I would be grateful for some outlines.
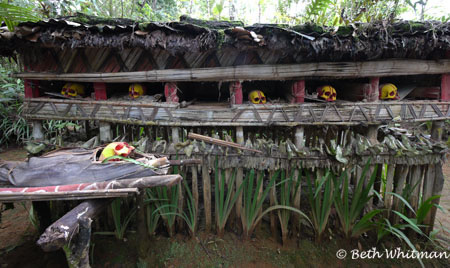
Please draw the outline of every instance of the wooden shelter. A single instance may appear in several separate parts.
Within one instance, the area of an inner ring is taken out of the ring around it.
[[[194,157],[203,159],[203,164],[182,171],[191,185],[196,205],[203,199],[205,228],[209,230],[212,224],[211,169],[217,163],[219,170],[226,170],[227,183],[232,169],[237,169],[236,184],[241,184],[246,169],[263,170],[262,177],[278,169],[284,169],[302,178],[302,168],[320,174],[324,168],[349,171],[354,185],[360,177],[362,166],[371,158],[371,166],[380,165],[379,172],[386,172],[386,191],[401,193],[406,185],[419,185],[411,196],[412,207],[417,208],[419,197],[425,198],[441,193],[444,179],[441,169],[447,147],[441,143],[444,120],[450,119],[450,23],[424,22],[408,22],[361,24],[332,29],[310,24],[296,26],[259,24],[245,27],[241,22],[203,21],[182,17],[179,22],[158,23],[141,23],[124,19],[103,19],[81,15],[20,24],[13,33],[0,29],[0,53],[4,56],[16,57],[23,66],[23,72],[14,75],[25,80],[25,117],[34,122],[36,138],[42,138],[39,121],[52,119],[71,120],[94,120],[99,123],[101,141],[109,141],[123,129],[116,125],[140,126],[127,131],[139,132],[142,126],[147,137],[145,149],[150,152],[182,158]],[[213,137],[258,150],[262,153],[241,150],[187,139],[191,132]],[[89,93],[87,98],[53,98],[67,82],[83,83]],[[379,101],[379,84],[394,83],[406,93],[401,100]],[[431,137],[388,127],[392,122],[412,126],[427,121],[433,121]],[[147,95],[162,95],[161,101],[127,98],[130,83],[140,83],[147,86]],[[334,85],[337,92],[337,102],[322,102],[315,97],[316,87],[328,84]],[[247,94],[254,89],[262,90],[269,100],[266,104],[255,105],[247,101]],[[397,206],[390,196],[385,198],[384,204],[388,209]],[[235,216],[240,217],[242,200],[238,198]],[[297,191],[294,206],[300,207],[301,191]],[[276,197],[275,187],[271,193],[271,204]],[[427,221],[432,225],[434,215]]]

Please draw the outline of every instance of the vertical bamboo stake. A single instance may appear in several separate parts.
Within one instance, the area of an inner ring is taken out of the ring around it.
[[[443,174],[442,166],[442,162],[440,162],[435,165],[435,174],[432,195],[441,195],[444,184],[445,178]],[[443,131],[444,123],[443,121],[434,121],[432,125],[431,135],[431,139],[435,141],[442,141],[442,135]],[[436,206],[433,206],[430,213],[430,218],[428,232],[432,232],[435,221],[436,211],[437,210]],[[449,83],[450,81],[450,75],[446,74],[445,78],[443,74],[443,80],[446,79],[445,83],[446,88],[447,98],[450,94],[450,92],[447,91],[450,87]],[[438,205],[440,202],[440,197],[433,200],[433,204]]]
[[[300,210],[301,200],[301,177],[299,177],[300,173],[300,171],[297,167],[294,172],[294,179],[295,183],[298,183],[298,187],[293,189],[295,193],[293,204],[293,207]],[[295,131],[295,144],[298,150],[302,150],[303,149],[305,144],[304,139],[304,127],[297,127]],[[293,231],[297,233],[297,235],[300,231],[300,216],[296,213],[294,213],[293,218],[293,224],[294,226]]]
[[[179,213],[183,213],[184,203],[184,197],[183,195],[184,189],[181,184],[179,188],[178,186],[178,207]],[[179,134],[180,130],[178,127],[172,127],[171,130],[172,142],[174,145],[180,142]],[[182,218],[181,217],[177,217],[177,225],[179,230],[183,230],[184,226],[184,222]],[[179,170],[180,175],[182,172],[182,168],[180,165]]]
[[[436,165],[434,164],[428,164],[426,174],[424,180],[423,196],[422,200],[424,201],[430,198],[433,194],[433,190],[435,182],[436,172]],[[426,217],[424,221],[425,226],[426,225],[431,226],[432,222],[431,213],[429,213]],[[429,228],[427,228],[427,232],[429,232]]]
[[[202,170],[203,190],[204,207],[205,211],[205,231],[209,232],[211,229],[212,218],[211,211],[211,184],[209,170],[207,163],[207,159],[205,157],[203,160]]]
[[[412,192],[411,197],[409,201],[414,210],[417,211],[419,199],[420,189],[421,171],[421,167],[418,165],[414,165],[416,166],[411,167],[411,181],[410,185],[414,188]]]
[[[192,182],[192,193],[194,201],[194,204],[195,210],[198,216],[198,214],[199,195],[198,188],[198,173],[197,166],[191,166]]]
[[[227,168],[226,170],[225,168],[225,180],[227,187],[228,191],[230,191],[232,192],[232,196],[234,196],[236,190],[234,187],[234,182],[233,184],[229,184],[231,183],[231,178],[233,171],[231,168]],[[231,226],[235,226],[235,215],[234,213],[230,213],[228,220],[228,225]]]
[[[395,174],[394,178],[395,184],[395,193],[399,195],[403,195],[402,194],[405,184],[409,170],[408,166],[406,165],[397,165]],[[397,212],[401,206],[401,202],[398,198],[394,198],[394,208]],[[399,219],[397,215],[394,215],[393,220],[394,224],[398,223]]]
[[[244,145],[244,136],[243,127],[236,127],[236,142],[239,144]],[[237,169],[236,180],[236,190],[240,187],[243,182],[243,169],[244,168],[240,167]],[[242,192],[241,192],[238,197],[236,203],[236,215],[237,219],[241,219],[242,199]],[[242,226],[238,224],[237,226]]]
[[[147,252],[149,247],[149,242],[147,229],[146,218],[145,197],[146,193],[146,189],[141,189],[138,195],[137,196],[137,215],[136,219],[137,223],[137,237],[139,237],[138,242],[139,240],[138,249],[138,255],[140,258],[144,258],[147,256]]]
[[[270,227],[272,235],[272,236],[275,240],[277,236],[277,215],[275,211],[271,211],[273,212],[270,212]],[[270,206],[274,206],[276,202],[276,183],[274,183],[270,190]],[[275,171],[270,170],[272,171],[269,171],[269,179],[272,179],[273,175],[274,177]]]
[[[388,164],[386,179],[386,188],[385,192],[389,192],[393,192],[394,185],[393,182],[395,170],[395,165],[393,164]],[[390,213],[392,209],[392,201],[393,197],[391,194],[387,194],[385,193],[384,196],[384,200],[385,206],[387,209],[388,210],[387,217],[390,217]]]

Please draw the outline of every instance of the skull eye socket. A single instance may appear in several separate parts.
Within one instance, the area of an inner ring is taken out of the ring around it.
[[[67,92],[70,94],[74,94],[77,92],[73,89],[67,89]]]
[[[389,94],[390,96],[394,96],[395,94],[394,90],[393,92],[392,90]]]
[[[254,98],[255,103],[256,102],[259,102],[261,100],[259,99],[261,98],[258,97]]]
[[[116,144],[115,150],[119,151],[119,150],[123,149],[124,145],[122,144],[118,144],[117,146]]]
[[[261,101],[265,102],[264,101],[267,99],[265,97],[261,97]]]
[[[324,92],[324,96],[328,97],[329,95],[330,97],[330,92]]]
[[[330,96],[334,98],[336,97],[336,93],[334,93]]]

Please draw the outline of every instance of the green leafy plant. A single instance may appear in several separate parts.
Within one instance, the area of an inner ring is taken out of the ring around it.
[[[154,213],[152,212],[156,210],[156,205],[152,202],[146,206],[146,216],[147,228],[148,234],[152,236],[155,232],[158,226],[160,215],[159,213]],[[150,191],[148,190],[150,189],[146,189],[146,192]]]
[[[9,31],[13,31],[15,26],[20,22],[29,21],[35,21],[39,20],[39,17],[35,15],[35,12],[28,8],[17,6],[12,5],[7,3],[0,3],[0,21],[4,21]]]
[[[226,223],[234,205],[243,188],[243,184],[238,188],[233,195],[233,187],[236,176],[237,171],[235,169],[229,182],[229,187],[225,187],[225,171],[222,171],[222,174],[218,174],[220,173],[216,161],[215,184],[215,201],[217,232],[219,236],[223,236]],[[219,182],[219,176],[221,176],[221,180]]]
[[[258,185],[254,189],[254,180],[255,172],[253,169],[248,172],[246,177],[243,183],[243,206],[241,218],[243,226],[243,234],[245,239],[250,238],[255,228],[264,215],[272,211],[282,209],[293,211],[308,220],[309,224],[311,222],[305,213],[295,208],[288,206],[278,205],[272,206],[268,208],[261,213],[258,213],[262,207],[264,201],[275,182],[280,172],[279,170],[274,173],[261,196],[259,196],[259,190],[263,183],[263,176],[259,176],[256,183]]]
[[[123,240],[128,227],[132,219],[136,212],[137,211],[135,207],[129,210],[127,214],[123,220],[122,219],[122,208],[121,210],[123,199],[119,198],[116,198],[111,204],[111,209],[115,228],[114,232],[96,232],[96,234],[103,235],[115,235],[116,239]]]
[[[293,201],[299,187],[300,181],[299,179],[295,183],[294,176],[294,171],[288,179],[286,179],[286,172],[283,170],[281,173],[281,182],[279,183],[280,187],[280,201],[276,200],[277,205],[285,206],[289,207]],[[286,243],[289,230],[289,223],[292,213],[292,211],[284,209],[279,209],[277,213],[280,223],[282,235],[282,240],[284,245]],[[299,177],[301,176],[301,171]]]
[[[155,187],[148,190],[147,193],[150,202],[154,202],[157,209],[152,214],[159,213],[163,220],[168,232],[169,236],[172,237],[175,231],[175,220],[177,215],[179,215],[178,210],[178,190],[179,184],[170,188],[166,187]]]
[[[327,225],[333,202],[334,192],[332,174],[330,170],[326,170],[324,175],[321,176],[317,175],[317,179],[312,179],[308,171],[306,172],[307,176],[308,190],[308,197],[309,203],[311,207],[311,218],[315,232],[316,236],[316,242],[320,242],[321,240]]]
[[[374,195],[370,193],[375,180],[377,172],[377,167],[374,169],[366,186],[364,188],[364,182],[366,177],[366,173],[369,171],[370,159],[364,167],[354,191],[353,196],[350,201],[349,194],[349,179],[346,171],[342,172],[340,177],[338,180],[333,176],[335,186],[334,201],[334,205],[339,219],[343,234],[347,239],[359,237],[362,234],[376,227],[376,224],[371,220],[383,210],[373,210],[362,216],[364,208],[372,199]]]

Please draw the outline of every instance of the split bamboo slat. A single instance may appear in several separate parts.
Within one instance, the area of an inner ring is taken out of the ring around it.
[[[242,195],[243,197],[242,190],[237,199],[235,208],[236,210],[236,217],[238,220],[241,219],[241,209],[243,204],[242,201]],[[236,190],[240,187],[243,182],[244,176],[244,171],[242,167],[238,168],[237,167],[236,182]],[[244,145],[244,134],[243,127],[237,127],[236,130],[236,140],[238,144],[243,145]]]
[[[395,167],[397,169],[394,176],[395,189],[394,190],[396,194],[402,196],[403,192],[406,182],[407,176],[409,171],[409,167],[406,165],[399,165]],[[395,197],[394,198],[394,202],[393,209],[397,211],[401,211],[400,209],[403,205],[403,204],[399,198]],[[393,224],[394,224],[398,223],[399,219],[398,215],[393,215]]]
[[[445,59],[439,60],[403,60],[397,59],[395,60],[387,60],[356,62],[326,62],[295,64],[269,65],[244,65],[223,67],[181,69],[171,69],[131,72],[99,73],[68,73],[64,74],[48,73],[37,73],[31,72],[15,74],[14,77],[26,79],[41,80],[61,80],[75,82],[102,82],[113,83],[136,82],[171,82],[194,81],[228,81],[251,80],[272,80],[295,79],[307,77],[336,77],[345,78],[368,77],[377,77],[409,75],[450,73],[450,60]]]
[[[378,124],[393,121],[422,122],[433,120],[441,121],[450,119],[450,102],[426,101],[355,103],[342,103],[330,104],[314,103],[275,105],[239,105],[229,108],[197,109],[195,105],[180,109],[177,104],[97,101],[64,100],[41,98],[26,99],[24,112],[24,116],[29,119],[42,120],[52,119],[69,120],[96,120],[114,123],[141,125],[182,126],[283,126],[322,125],[336,125],[349,126],[358,125],[362,122],[369,124]],[[411,108],[406,111],[401,107],[406,106]],[[331,105],[333,108],[326,108]]]

